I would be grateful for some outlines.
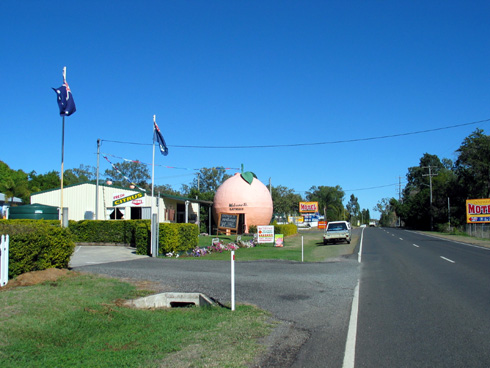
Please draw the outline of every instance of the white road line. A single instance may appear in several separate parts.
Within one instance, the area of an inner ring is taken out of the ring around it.
[[[363,241],[363,233],[365,228],[363,228],[361,232],[360,246],[358,256],[358,263],[361,263],[362,257]]]
[[[413,244],[413,246],[419,248],[419,245],[415,244]]]
[[[355,356],[355,350],[357,335],[358,306],[359,304],[359,291],[360,279],[358,282],[354,290],[354,294],[351,309],[351,313],[350,317],[347,337],[345,350],[344,355],[343,368],[354,368]],[[363,240],[364,227],[361,233],[360,246],[358,256],[358,262],[361,263],[362,258]]]
[[[343,363],[343,368],[354,368],[355,360],[355,351],[357,331],[358,310],[359,300],[359,283],[359,279],[354,291],[354,297],[352,303],[351,312],[348,331]]]
[[[403,241],[403,238],[398,238],[402,241]]]
[[[452,260],[442,256],[439,257],[442,258],[444,260],[454,264],[456,262]]]
[[[484,250],[490,251],[490,248],[485,247],[469,243],[462,242],[450,239],[444,238],[439,237],[421,233],[416,231],[408,230],[405,231],[410,232],[417,234],[429,237],[436,239],[454,243],[468,246]]]

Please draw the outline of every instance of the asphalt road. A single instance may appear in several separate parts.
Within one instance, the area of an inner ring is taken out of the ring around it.
[[[353,293],[358,280],[359,268],[356,256],[338,258],[324,262],[310,263],[283,261],[241,261],[237,259],[235,263],[236,293],[236,303],[249,303],[271,312],[275,318],[283,322],[269,339],[270,353],[260,364],[261,367],[341,367],[343,359]],[[107,275],[114,277],[157,282],[161,291],[201,292],[225,305],[230,305],[231,291],[231,263],[224,261],[160,259],[129,255],[129,250],[117,249],[124,254],[124,261],[119,261],[118,257],[111,255],[107,248],[99,250],[85,247],[78,249],[71,261],[71,267],[76,270]]]
[[[355,363],[355,367],[490,367],[490,250],[430,237],[416,233],[397,229],[369,229],[364,231],[363,253],[361,270]]]

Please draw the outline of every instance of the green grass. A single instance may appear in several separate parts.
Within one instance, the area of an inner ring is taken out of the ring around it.
[[[242,248],[235,251],[235,260],[240,261],[265,260],[281,259],[279,260],[302,261],[302,248],[301,243],[303,239],[304,262],[316,262],[323,261],[329,258],[339,257],[343,255],[352,254],[358,239],[354,237],[351,244],[341,243],[333,245],[323,245],[323,230],[315,230],[311,229],[303,231],[296,235],[285,238],[284,243],[284,247],[276,247],[272,244],[259,245],[253,248]],[[230,252],[224,252],[222,253],[212,253],[202,257],[184,257],[179,259],[227,260],[230,259]],[[206,247],[212,244],[213,236],[199,236],[199,247]],[[218,236],[225,243],[234,242],[237,236]],[[242,240],[247,240],[252,238],[242,237]]]
[[[117,301],[147,294],[137,290],[133,285],[113,279],[102,278],[92,275],[75,275],[77,276],[33,286],[13,288],[0,292],[0,367],[139,367],[178,366],[184,361],[188,367],[246,367],[262,349],[257,340],[267,335],[271,328],[267,313],[251,306],[238,305],[234,312],[220,307],[138,310],[124,307]]]

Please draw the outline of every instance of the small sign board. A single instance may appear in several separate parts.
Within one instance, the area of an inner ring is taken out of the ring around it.
[[[282,234],[275,234],[274,238],[275,240],[275,247],[283,247],[284,245],[284,235]]]
[[[302,213],[314,213],[318,212],[318,202],[299,202],[299,212]]]
[[[218,226],[219,228],[228,229],[232,229],[236,231],[237,231],[238,227],[238,222],[239,214],[231,214],[221,213],[219,216],[219,221]]]
[[[327,223],[327,221],[318,221],[318,229],[326,229]]]
[[[274,243],[274,226],[270,225],[268,226],[257,226],[258,238],[258,243]]]
[[[490,199],[466,199],[466,209],[467,223],[490,223]]]

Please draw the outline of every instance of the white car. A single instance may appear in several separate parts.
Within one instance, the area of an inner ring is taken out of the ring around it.
[[[329,242],[336,243],[341,241],[345,241],[346,243],[350,244],[351,238],[351,227],[349,222],[345,221],[333,221],[328,223],[323,236],[323,244],[325,245],[329,243]]]

